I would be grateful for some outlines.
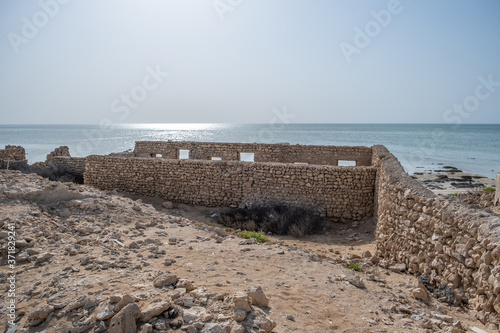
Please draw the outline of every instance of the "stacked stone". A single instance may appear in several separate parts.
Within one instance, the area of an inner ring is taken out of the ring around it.
[[[86,158],[82,158],[72,157],[71,156],[69,149],[70,148],[66,146],[62,146],[57,148],[52,152],[47,155],[45,164],[48,166],[62,166],[82,176],[85,172]]]
[[[379,167],[376,189],[377,193],[377,254],[389,263],[404,263],[410,273],[424,274],[430,278],[431,284],[436,287],[445,285],[453,290],[458,301],[469,304],[482,322],[500,323],[500,234],[500,218],[496,215],[473,209],[439,198],[405,173],[397,159],[382,146],[372,146],[374,154],[373,159],[375,166]]]
[[[0,149],[0,160],[3,160],[8,161],[6,160],[15,161],[26,161],[25,150],[22,146],[17,146],[7,145],[6,144],[5,149]]]
[[[158,153],[162,158],[173,159],[178,159],[178,150],[189,150],[189,159],[209,160],[213,157],[219,157],[225,161],[239,161],[239,152],[255,154],[255,162],[304,163],[323,165],[338,165],[338,160],[345,160],[356,161],[358,166],[370,166],[372,153],[370,147],[345,147],[310,145],[272,144],[240,143],[182,142],[164,141],[140,141],[136,143],[134,152],[136,157],[155,157]]]
[[[21,146],[17,146],[7,145],[6,144],[5,149],[0,149],[0,169],[4,169],[8,167],[10,165],[8,164],[17,163],[21,163],[26,164],[27,162],[25,153],[25,149]]]
[[[179,160],[143,158],[125,158],[106,156],[88,156],[85,174],[85,183],[104,190],[120,189],[127,192],[165,198],[166,200],[194,205],[235,207],[265,201],[276,201],[291,204],[312,206],[337,221],[358,221],[371,217],[373,213],[374,193],[376,167],[340,167],[275,163],[250,163],[229,161]]]

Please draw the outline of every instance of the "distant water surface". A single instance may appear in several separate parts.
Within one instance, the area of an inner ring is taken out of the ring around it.
[[[172,140],[176,141],[284,143],[314,145],[370,146],[378,144],[385,145],[400,161],[408,173],[439,168],[440,164],[454,166],[466,172],[478,173],[493,178],[500,170],[500,125],[460,125],[396,124],[261,124],[129,124],[103,128],[93,125],[0,125],[0,148],[8,144],[26,147],[28,162],[44,161],[47,154],[57,147],[64,145],[69,146],[72,156],[85,156],[95,154],[105,154],[133,149],[135,141],[146,140]]]

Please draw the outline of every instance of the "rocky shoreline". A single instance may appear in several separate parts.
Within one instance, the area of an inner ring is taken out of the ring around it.
[[[429,189],[435,193],[445,195],[450,194],[482,191],[486,188],[495,188],[495,180],[482,175],[470,173],[466,173],[452,166],[437,165],[436,168],[414,173],[412,177],[420,182]]]
[[[465,332],[470,328],[486,330],[498,328],[484,327],[467,309],[440,302],[442,296],[428,291],[425,282],[407,274],[404,267],[383,265],[374,254],[374,222],[370,220],[348,224],[336,224],[324,234],[297,239],[286,236],[270,236],[270,242],[261,244],[252,239],[244,240],[231,230],[219,227],[210,221],[209,212],[192,214],[188,209],[168,202],[158,205],[146,203],[146,199],[132,200],[113,191],[103,192],[84,185],[49,181],[33,174],[24,175],[16,171],[0,170],[0,199],[2,268],[7,267],[9,226],[15,226],[14,297],[9,296],[13,274],[4,268],[0,273],[0,284],[4,291],[1,295],[0,332],[187,332],[191,333],[296,332]],[[15,300],[14,325],[8,326],[10,311],[6,305]],[[174,211],[178,215],[197,215],[199,221],[172,215]]]

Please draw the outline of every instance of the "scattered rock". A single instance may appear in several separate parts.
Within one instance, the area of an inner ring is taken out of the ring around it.
[[[234,307],[234,311],[243,310],[241,311],[249,312],[252,310],[251,307],[251,298],[245,293],[241,292],[237,292],[233,298]]]
[[[260,307],[267,307],[269,303],[269,300],[265,295],[260,285],[256,285],[252,287],[247,291],[248,296],[250,296],[252,301],[251,304]]]
[[[142,322],[147,322],[152,318],[157,316],[166,311],[170,308],[172,304],[171,303],[167,301],[163,301],[163,302],[152,303],[145,309],[141,311],[141,315],[140,318]]]
[[[185,309],[183,312],[183,319],[186,324],[190,324],[190,323],[198,321],[200,318],[207,314],[206,309],[207,308],[196,306],[194,306],[189,309]]]
[[[348,277],[348,282],[356,287],[361,289],[365,289],[366,287],[365,283],[361,280],[359,276],[356,275],[356,276],[349,278]]]
[[[174,285],[178,282],[178,278],[175,274],[167,273],[163,273],[154,280],[154,287],[159,288],[166,286]]]
[[[407,269],[406,264],[402,263],[398,264],[397,264],[389,266],[388,268],[390,271],[398,273],[403,272]]]
[[[118,303],[114,305],[113,311],[118,312],[127,305],[131,303],[135,302],[135,300],[132,296],[127,294],[128,295],[123,296]]]
[[[54,310],[54,307],[49,305],[45,305],[43,306],[37,310],[29,314],[28,319],[30,327],[31,326],[35,326],[39,324],[45,320]]]
[[[109,327],[108,333],[137,333],[137,328],[136,321],[139,317],[141,313],[139,306],[135,303],[129,303],[118,312],[111,320]]]

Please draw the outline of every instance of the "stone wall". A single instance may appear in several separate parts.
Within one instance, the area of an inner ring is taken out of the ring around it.
[[[18,146],[6,145],[4,149],[0,149],[0,169],[6,169],[15,163],[16,164],[20,163],[25,164],[27,163],[25,152],[25,150],[22,146]]]
[[[119,189],[131,193],[165,198],[172,201],[194,205],[235,207],[244,204],[263,201],[278,201],[291,204],[309,205],[316,208],[337,221],[361,220],[372,216],[373,210],[376,169],[372,167],[340,167],[275,163],[253,163],[230,161],[180,160],[143,158],[129,158],[105,156],[88,156],[84,178],[86,184],[105,190]]]
[[[0,149],[0,160],[9,161],[26,161],[25,150],[22,146],[15,146],[7,145],[6,144],[5,149]]]
[[[62,146],[57,148],[52,152],[47,155],[45,163],[48,166],[62,166],[75,173],[82,176],[84,175],[86,164],[86,159],[84,156],[83,158],[71,157],[71,155],[68,146]]]
[[[47,165],[50,165],[66,167],[69,170],[79,175],[83,175],[85,171],[86,165],[86,158],[69,157],[61,156],[51,157],[50,162],[46,162]]]
[[[499,324],[500,302],[500,217],[483,211],[469,209],[462,205],[438,197],[410,177],[403,169],[395,157],[383,146],[373,146],[373,165],[378,168],[376,184],[376,201],[375,208],[378,219],[376,232],[377,254],[387,264],[404,263],[410,273],[427,275],[435,286],[446,285],[452,288],[459,300],[468,303],[481,321]]]
[[[307,145],[273,144],[241,143],[185,142],[161,141],[140,141],[136,143],[134,152],[136,157],[154,157],[156,156],[168,159],[178,159],[180,150],[189,150],[189,159],[204,160],[210,160],[214,157],[218,157],[225,161],[240,161],[240,153],[254,153],[254,162],[304,163],[322,165],[338,165],[338,160],[356,161],[356,166],[371,166],[371,159],[372,153],[370,147],[350,147]]]

